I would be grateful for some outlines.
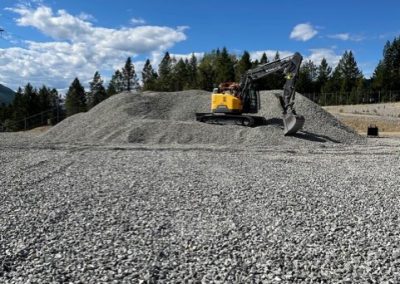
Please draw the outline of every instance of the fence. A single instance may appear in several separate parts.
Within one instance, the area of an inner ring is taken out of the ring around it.
[[[331,105],[337,105],[360,104],[378,103],[399,102],[400,100],[400,91],[376,91],[354,92],[347,92],[325,93],[310,93],[302,94],[316,103],[324,106]]]
[[[38,127],[48,125],[54,125],[56,124],[65,118],[65,112],[57,106],[56,108],[50,109],[42,112],[25,118],[17,121],[8,120],[7,119],[3,125],[0,122],[0,132],[24,130],[24,131],[32,129]]]

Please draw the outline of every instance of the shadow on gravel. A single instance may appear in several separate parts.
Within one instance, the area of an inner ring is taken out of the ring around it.
[[[306,131],[302,130],[302,131],[297,133],[293,135],[292,136],[297,138],[314,142],[317,142],[324,143],[329,141],[335,143],[340,143],[339,141],[324,135],[320,135]],[[272,118],[265,121],[263,125],[272,125],[277,126],[283,129],[284,128],[283,121],[282,119],[278,118]]]
[[[324,143],[329,141],[335,143],[340,143],[340,142],[327,136],[323,135],[319,135],[306,131],[301,131],[291,136],[298,138],[314,142],[317,142]]]
[[[281,127],[283,130],[284,125],[283,124],[283,120],[278,118],[272,118],[270,119],[265,119],[263,124],[261,125],[272,125]]]

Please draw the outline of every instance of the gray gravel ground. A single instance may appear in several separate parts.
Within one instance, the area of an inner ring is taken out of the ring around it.
[[[70,117],[52,129],[42,138],[44,142],[125,143],[160,144],[174,144],[257,145],[269,146],[285,144],[290,145],[309,144],[330,142],[353,143],[362,140],[356,133],[342,124],[334,117],[317,105],[299,94],[296,98],[296,108],[299,114],[305,115],[306,121],[304,130],[293,137],[283,137],[282,113],[279,103],[274,94],[283,91],[261,91],[261,104],[262,108],[259,114],[267,119],[267,125],[254,128],[231,126],[209,125],[195,121],[195,112],[210,112],[210,92],[195,90],[191,91],[164,93],[143,93],[139,94],[123,93],[112,97],[98,105],[87,113],[83,113]]]
[[[171,283],[182,281],[191,283],[400,283],[400,214],[399,140],[375,140],[363,145],[354,145],[315,143],[311,146],[278,146],[243,148],[166,145],[133,145],[43,144],[20,135],[0,134],[0,283],[97,283],[104,282],[125,283]]]

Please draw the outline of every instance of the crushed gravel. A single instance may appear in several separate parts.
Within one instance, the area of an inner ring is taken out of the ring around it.
[[[325,111],[319,106],[298,93],[296,100],[296,108],[298,113],[304,115],[306,119],[304,130],[292,137],[284,137],[280,105],[274,94],[282,91],[261,91],[261,102],[262,110],[258,115],[265,117],[268,123],[267,125],[254,128],[248,128],[240,126],[232,126],[210,125],[195,121],[195,112],[210,112],[210,92],[191,90],[182,92],[162,93],[147,92],[143,93],[124,93],[114,96],[103,102],[87,113],[78,114],[67,119],[52,129],[43,136],[43,141],[52,142],[67,142],[71,143],[80,142],[105,143],[180,144],[250,145],[308,144],[317,142],[350,143],[360,142],[364,140],[352,130],[340,123],[336,118]]]
[[[229,283],[400,283],[400,250],[399,163],[398,140],[393,140],[393,144],[384,146],[376,144],[360,146],[337,144],[326,147],[299,147],[290,149],[247,149],[233,151],[229,148],[190,150],[174,148],[161,150],[131,146],[114,148],[106,147],[60,146],[42,149],[1,143],[0,162],[0,283],[11,283]]]

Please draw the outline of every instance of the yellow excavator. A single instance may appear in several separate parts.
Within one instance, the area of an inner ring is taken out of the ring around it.
[[[303,116],[297,114],[294,107],[295,91],[295,86],[299,71],[300,66],[303,58],[297,51],[294,55],[272,62],[263,64],[247,71],[242,77],[240,83],[228,82],[220,84],[214,91],[211,97],[211,113],[196,113],[196,120],[201,122],[213,124],[234,124],[252,127],[260,124],[260,117],[249,115],[247,114],[256,113],[260,110],[260,96],[258,91],[255,86],[255,81],[275,72],[283,71],[286,79],[282,95],[276,95],[279,100],[283,113],[284,135],[289,135],[294,134],[303,127],[305,120]]]

